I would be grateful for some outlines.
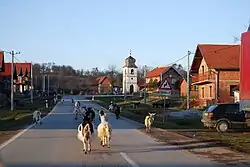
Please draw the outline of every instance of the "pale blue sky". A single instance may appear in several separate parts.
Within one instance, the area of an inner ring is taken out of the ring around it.
[[[9,50],[14,49],[22,52],[17,58],[22,61],[45,62],[49,61],[58,64],[70,65],[76,68],[85,68],[99,67],[101,70],[111,64],[121,67],[125,58],[127,57],[130,49],[132,49],[132,54],[137,60],[137,64],[153,66],[168,64],[185,55],[188,50],[194,51],[198,43],[233,43],[233,36],[240,36],[241,31],[245,31],[250,17],[250,0],[154,0],[0,0],[0,49],[5,50]],[[180,63],[186,63],[184,60]]]

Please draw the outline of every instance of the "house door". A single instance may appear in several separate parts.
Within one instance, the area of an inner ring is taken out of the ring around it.
[[[130,94],[134,93],[134,86],[132,85],[130,85]]]

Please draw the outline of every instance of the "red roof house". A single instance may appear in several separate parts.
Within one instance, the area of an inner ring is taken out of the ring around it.
[[[235,87],[239,84],[239,71],[240,49],[240,45],[232,45],[198,44],[191,67],[190,72],[192,76],[192,83],[196,88],[198,92],[198,97],[202,101],[202,105],[208,105],[209,103],[220,102],[233,102],[233,91]]]
[[[97,76],[96,81],[98,85],[98,92],[99,94],[106,93],[110,91],[110,87],[111,83],[110,78],[107,76],[99,76],[101,77],[98,77]]]
[[[4,52],[2,51],[0,51],[0,72],[3,72],[4,70]]]

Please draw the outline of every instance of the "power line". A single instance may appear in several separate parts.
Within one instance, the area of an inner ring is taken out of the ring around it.
[[[171,63],[165,66],[170,66],[182,60],[188,56],[189,55],[186,55],[182,57]]]

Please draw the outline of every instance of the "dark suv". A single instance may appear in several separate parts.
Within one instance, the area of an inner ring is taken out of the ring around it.
[[[240,111],[239,103],[229,103],[225,104],[219,104],[213,105],[209,107],[203,112],[202,121],[205,127],[214,128],[219,132],[225,132],[229,129],[245,128],[249,126],[248,123],[250,119],[247,116],[249,113],[245,111]]]

